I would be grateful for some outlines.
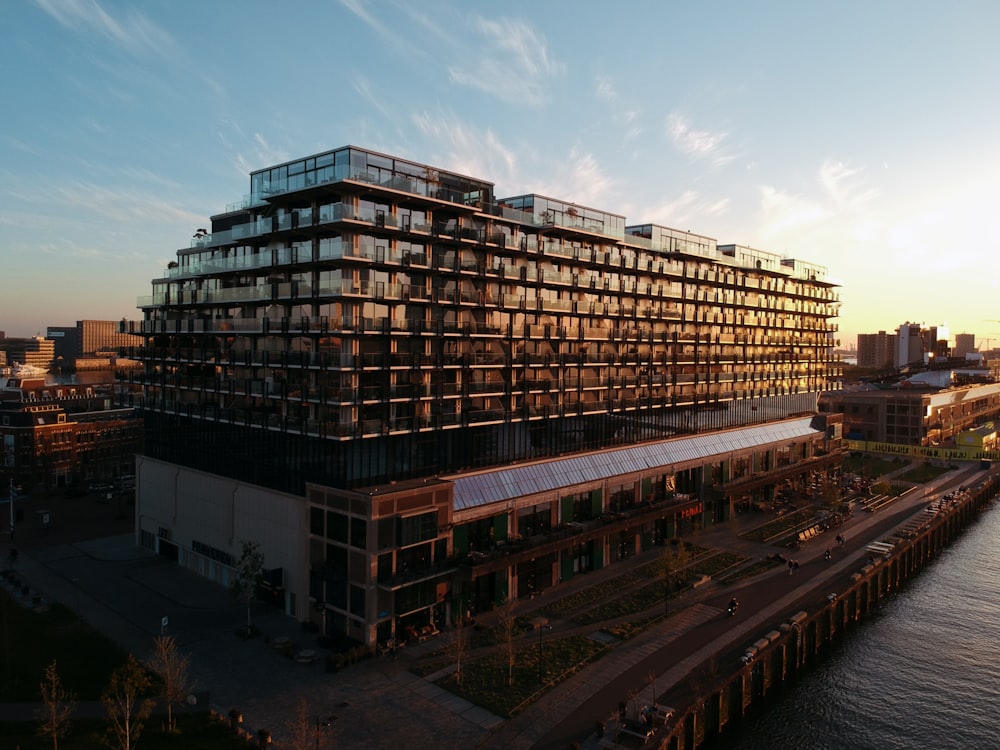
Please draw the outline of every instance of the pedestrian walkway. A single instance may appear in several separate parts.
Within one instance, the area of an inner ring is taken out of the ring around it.
[[[266,637],[244,641],[233,634],[246,619],[246,609],[233,600],[225,589],[133,545],[130,535],[22,552],[17,573],[45,600],[63,602],[133,653],[146,656],[165,616],[169,631],[192,657],[192,673],[219,713],[240,709],[247,729],[268,728],[281,748],[282,729],[300,696],[308,698],[311,714],[332,721],[322,729],[323,747],[482,749],[531,748],[563,750],[569,741],[557,739],[562,727],[579,724],[586,730],[577,736],[585,748],[597,748],[596,721],[608,719],[623,699],[633,706],[648,705],[686,679],[694,669],[725,649],[770,628],[827,576],[851,570],[864,557],[864,535],[891,514],[904,514],[925,504],[932,491],[921,489],[880,514],[859,514],[837,530],[848,534],[848,548],[827,564],[821,560],[825,544],[807,545],[798,555],[804,565],[793,578],[774,570],[740,584],[740,588],[759,582],[783,586],[780,598],[756,613],[743,609],[733,622],[724,621],[724,600],[732,594],[711,583],[671,602],[673,616],[657,621],[636,638],[615,645],[612,652],[545,693],[515,718],[503,720],[408,671],[411,663],[443,646],[443,636],[403,650],[398,659],[372,658],[336,673],[328,673],[322,660],[302,665],[273,646],[278,637],[297,647],[310,648],[316,636],[303,631],[298,622],[277,612],[256,611],[255,624]],[[740,535],[763,519],[750,513],[687,539],[701,546],[736,551],[757,561],[776,548],[748,540]],[[530,616],[549,603],[618,576],[653,559],[648,554],[583,575],[518,605],[520,613]],[[680,655],[672,650],[724,622],[722,634]],[[26,708],[20,704],[0,704],[0,720]],[[580,626],[554,621],[552,638]],[[957,486],[968,473],[959,470],[939,480]],[[496,614],[488,612],[477,619],[488,628]]]

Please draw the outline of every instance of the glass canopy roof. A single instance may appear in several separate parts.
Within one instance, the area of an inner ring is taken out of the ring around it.
[[[673,439],[536,463],[520,465],[485,472],[441,478],[454,483],[454,511],[466,510],[523,496],[561,489],[631,473],[666,468],[685,462],[700,460],[775,443],[816,436],[822,432],[812,426],[812,416],[780,422],[702,435]]]

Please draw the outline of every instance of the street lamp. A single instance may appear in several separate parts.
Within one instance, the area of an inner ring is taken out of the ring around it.
[[[9,521],[10,537],[11,543],[13,543],[14,537],[15,511],[14,513],[14,502],[16,498],[16,489],[13,477],[9,481]]]
[[[551,625],[547,624],[539,624],[538,631],[539,636],[538,647],[538,682],[543,683],[543,650],[542,641],[543,631],[551,629]]]
[[[334,716],[330,716],[329,718],[323,719],[316,717],[315,722],[315,744],[316,750],[319,750],[320,746],[320,727],[330,727],[332,723],[338,717]]]

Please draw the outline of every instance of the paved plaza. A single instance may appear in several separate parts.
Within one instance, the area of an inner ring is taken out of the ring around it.
[[[167,630],[190,655],[198,693],[223,715],[234,707],[243,712],[246,729],[269,728],[279,748],[283,729],[300,697],[306,697],[312,715],[332,722],[320,730],[320,747],[493,749],[522,748],[566,750],[575,738],[585,748],[598,746],[591,730],[598,719],[606,718],[630,690],[639,690],[637,704],[653,702],[647,676],[653,670],[659,692],[681,682],[699,664],[750,634],[769,628],[803,597],[815,593],[820,579],[854,569],[864,555],[864,538],[891,519],[881,513],[856,515],[843,530],[856,542],[833,562],[822,561],[823,544],[801,551],[802,572],[794,577],[773,570],[755,584],[770,591],[768,604],[726,623],[723,607],[732,592],[709,584],[679,600],[684,610],[657,624],[551,690],[513,719],[503,720],[408,671],[413,660],[442,645],[437,638],[402,650],[397,659],[374,657],[332,674],[322,658],[302,664],[275,648],[275,641],[286,642],[289,654],[316,647],[316,636],[283,614],[255,605],[254,623],[265,636],[244,641],[234,634],[246,620],[246,609],[223,588],[135,545],[129,533],[78,541],[56,538],[47,546],[22,545],[16,571],[46,601],[61,601],[129,651],[146,658],[166,617]],[[704,546],[735,550],[759,560],[775,548],[739,537],[746,524],[735,521],[706,530],[690,541]],[[640,555],[628,562],[576,579],[521,606],[521,615],[577,589],[623,573],[623,566],[643,564],[652,557]],[[923,488],[892,511],[899,518],[927,502]],[[954,471],[941,481],[957,486],[974,470]],[[0,719],[13,719],[20,707],[0,703]],[[554,622],[553,638],[564,624]]]

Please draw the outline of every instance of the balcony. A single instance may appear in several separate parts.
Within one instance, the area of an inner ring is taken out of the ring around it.
[[[526,538],[518,538],[498,546],[489,552],[473,552],[461,560],[453,561],[473,579],[492,573],[504,570],[516,564],[550,554],[557,553],[572,546],[603,538],[628,529],[635,529],[644,524],[697,507],[702,501],[692,499],[677,501],[674,497],[640,505],[620,512],[608,512],[593,520],[562,524],[545,533]]]

